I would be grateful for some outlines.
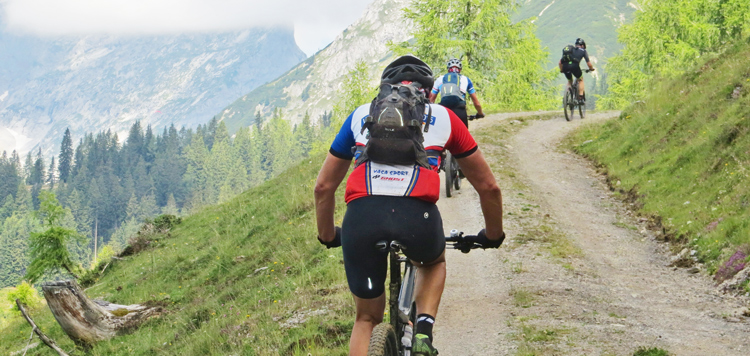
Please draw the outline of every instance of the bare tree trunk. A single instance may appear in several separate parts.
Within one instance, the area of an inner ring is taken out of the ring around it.
[[[97,263],[97,255],[98,231],[98,218],[97,216],[95,222],[94,241],[94,247],[93,264],[94,268],[96,267]]]
[[[138,327],[143,322],[151,316],[159,315],[163,309],[156,307],[149,307],[136,304],[127,306],[108,303],[107,301],[92,300],[87,297],[76,281],[70,281],[52,282],[43,284],[42,288],[45,298],[52,313],[64,331],[76,344],[86,347],[99,341],[108,339]]]
[[[59,348],[53,340],[49,338],[38,328],[29,315],[28,315],[19,299],[16,299],[16,303],[18,308],[26,319],[29,324],[31,325],[33,330],[45,344],[51,348],[55,351],[61,356],[68,356],[68,354],[64,352],[61,348]]]

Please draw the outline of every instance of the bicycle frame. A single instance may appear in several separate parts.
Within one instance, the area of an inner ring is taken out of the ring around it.
[[[411,324],[413,325],[416,314],[414,302],[414,296],[416,277],[416,267],[412,265],[409,259],[399,254],[396,249],[392,247],[389,252],[390,265],[389,302],[389,309],[390,323],[396,332],[397,340],[400,342],[403,335],[405,326]],[[402,275],[401,264],[404,264],[404,270]]]
[[[386,336],[395,334],[395,341],[398,345],[398,356],[410,355],[410,347],[404,344],[403,338],[407,327],[414,327],[416,316],[415,294],[416,278],[416,268],[407,257],[403,256],[399,253],[403,248],[397,241],[380,241],[375,245],[378,250],[389,253],[389,271],[390,275],[388,304],[389,312],[389,323],[392,329],[378,335],[383,339],[376,339],[382,342],[379,346],[394,345],[386,340],[393,340]],[[472,249],[484,247],[475,242],[471,242],[470,238],[476,238],[476,236],[466,236],[456,230],[451,230],[451,236],[446,237],[446,248],[457,249],[464,253],[468,253]],[[385,349],[376,349],[379,355]],[[396,350],[386,346],[392,352]],[[402,263],[404,267],[403,274],[401,268]],[[380,325],[374,329],[379,330]]]

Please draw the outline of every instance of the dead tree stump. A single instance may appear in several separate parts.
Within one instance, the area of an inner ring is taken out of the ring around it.
[[[68,281],[50,282],[42,285],[43,294],[52,313],[59,324],[66,333],[76,344],[86,347],[92,345],[98,341],[108,339],[138,327],[143,322],[150,317],[161,313],[162,309],[158,307],[149,307],[141,305],[120,305],[97,300],[90,300],[75,280]]]

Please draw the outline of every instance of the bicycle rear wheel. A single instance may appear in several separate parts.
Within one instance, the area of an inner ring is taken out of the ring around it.
[[[454,164],[454,160],[450,152],[446,152],[445,163],[444,161],[445,171],[445,183],[446,197],[451,197],[454,187],[454,179],[457,178],[455,169]]]
[[[459,171],[460,167],[454,157],[452,160],[453,170],[455,173],[453,180],[454,184],[453,183],[454,189],[455,190],[460,190],[461,186],[461,179]]]
[[[564,95],[563,102],[564,112],[566,121],[570,121],[572,120],[573,110],[573,105],[571,104],[573,99],[571,95],[571,91],[570,90],[566,90]]]
[[[392,325],[388,323],[380,323],[373,330],[368,350],[367,356],[399,356],[399,343],[394,329]]]

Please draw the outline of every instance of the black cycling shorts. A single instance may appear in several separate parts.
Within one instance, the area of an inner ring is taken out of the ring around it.
[[[572,81],[574,77],[579,79],[582,77],[583,73],[578,63],[573,63],[575,64],[564,64],[563,66],[563,70],[564,74],[568,80]]]
[[[423,263],[430,263],[439,258],[445,249],[445,240],[441,216],[435,204],[414,198],[395,196],[366,196],[349,202],[343,222],[341,238],[345,269],[350,290],[355,296],[365,299],[377,298],[384,293],[387,270],[388,253],[376,250],[376,242],[397,240],[403,247],[403,253],[412,260]]]
[[[468,129],[468,117],[466,109],[466,103],[464,102],[454,105],[444,104],[441,100],[440,105],[441,105],[449,109],[455,113],[461,120],[466,126]]]

